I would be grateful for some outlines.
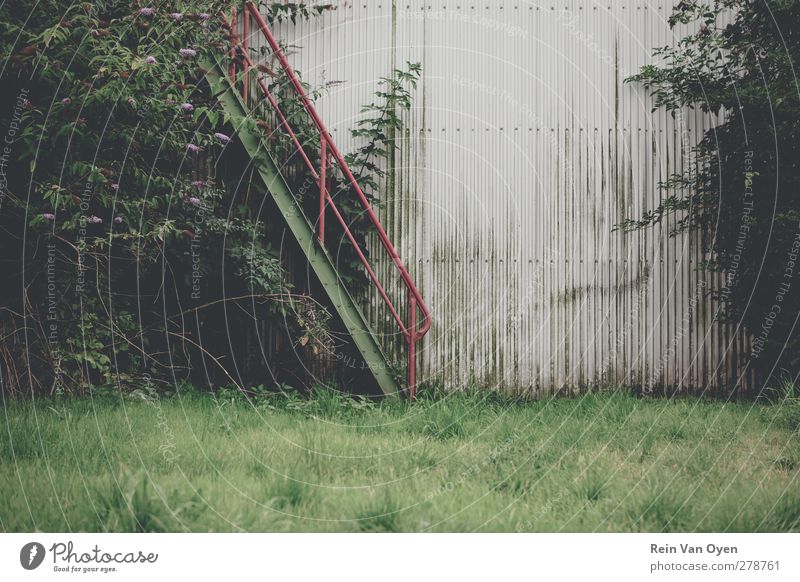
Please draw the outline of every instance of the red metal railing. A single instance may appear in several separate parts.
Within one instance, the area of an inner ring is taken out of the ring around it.
[[[320,245],[325,245],[325,211],[330,210],[341,227],[405,338],[408,348],[408,380],[410,397],[414,399],[416,384],[416,344],[431,328],[431,315],[419,291],[340,151],[334,142],[297,76],[256,5],[248,0],[241,14],[243,21],[243,41],[239,41],[238,35],[237,10],[234,4],[229,22],[231,33],[231,55],[230,72],[232,83],[237,84],[237,66],[240,62],[244,72],[242,91],[243,98],[248,102],[251,71],[259,71],[249,55],[250,27],[252,21],[263,35],[286,77],[319,134],[320,170],[316,169],[267,84],[263,78],[256,76],[255,83],[266,98],[277,119],[278,127],[288,135],[295,149],[318,186],[319,192],[319,214],[317,224],[317,237]],[[330,193],[329,179],[333,160],[355,193],[376,233],[383,248],[393,262],[408,293],[409,314],[408,323],[404,321],[356,240]],[[418,324],[417,310],[422,316]]]

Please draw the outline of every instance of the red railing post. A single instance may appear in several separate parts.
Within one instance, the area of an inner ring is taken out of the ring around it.
[[[408,361],[408,380],[411,400],[415,399],[415,393],[416,389],[415,382],[416,370],[415,345],[417,340],[416,335],[416,319],[417,303],[416,298],[413,293],[409,290],[409,315],[408,334],[407,332],[409,346]]]
[[[232,7],[231,20],[231,32],[232,42],[230,54],[231,59],[230,70],[230,75],[232,83],[236,83],[236,50],[237,40],[236,36],[237,18],[237,10],[235,2]]]
[[[243,12],[244,21],[243,24],[244,28],[243,32],[244,36],[243,43],[243,53],[249,57],[249,34],[250,16],[251,18],[249,11],[245,10]],[[250,58],[244,58],[244,83],[243,92],[244,102],[249,105],[248,101],[249,87],[249,75],[248,77]]]
[[[328,161],[327,146],[327,142],[324,135],[320,132],[320,157],[321,163],[319,175],[319,207],[318,230],[318,237],[320,244],[324,246],[325,242],[325,213],[327,201],[326,176]]]

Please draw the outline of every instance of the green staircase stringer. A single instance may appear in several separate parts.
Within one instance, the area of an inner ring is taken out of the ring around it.
[[[248,121],[248,110],[237,90],[230,82],[220,64],[216,62],[203,65],[208,71],[206,77],[213,92],[230,119],[239,140],[250,157],[267,192],[271,195],[288,226],[334,307],[380,389],[386,395],[399,395],[399,388],[392,374],[386,358],[363,314],[339,276],[330,256],[317,242],[315,230],[296,201],[273,159],[267,150],[258,128],[252,121]]]

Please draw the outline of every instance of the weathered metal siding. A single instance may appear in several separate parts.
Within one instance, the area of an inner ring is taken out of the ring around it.
[[[656,184],[689,165],[692,145],[715,120],[690,110],[674,119],[661,111],[651,112],[652,102],[644,88],[622,81],[651,60],[651,47],[673,44],[683,31],[670,31],[666,22],[675,0],[659,2],[564,0],[553,2],[430,0],[341,2],[337,9],[309,22],[279,27],[279,35],[299,48],[292,58],[306,80],[316,85],[333,80],[346,81],[318,101],[320,109],[344,152],[355,146],[349,135],[363,104],[370,102],[378,79],[408,61],[421,61],[424,70],[392,183],[381,194],[380,218],[419,282],[436,320],[421,348],[422,378],[439,378],[454,388],[473,381],[481,385],[542,393],[611,384],[678,387],[691,390],[728,388],[737,382],[736,360],[747,342],[716,322],[709,292],[719,287],[722,278],[697,271],[702,258],[695,238],[667,236],[674,223],[629,235],[612,232],[613,225],[655,206],[664,194]],[[369,317],[387,335],[395,329],[374,297]],[[381,260],[379,273],[389,279],[393,266]]]

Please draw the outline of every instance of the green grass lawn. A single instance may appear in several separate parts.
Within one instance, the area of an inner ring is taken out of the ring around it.
[[[7,531],[800,531],[800,458],[797,403],[769,405],[698,400],[640,400],[624,394],[594,394],[585,397],[512,403],[488,397],[460,395],[412,404],[396,401],[370,406],[324,394],[310,401],[281,397],[260,398],[256,403],[191,394],[145,401],[108,397],[79,400],[5,403],[0,420],[0,528]]]

